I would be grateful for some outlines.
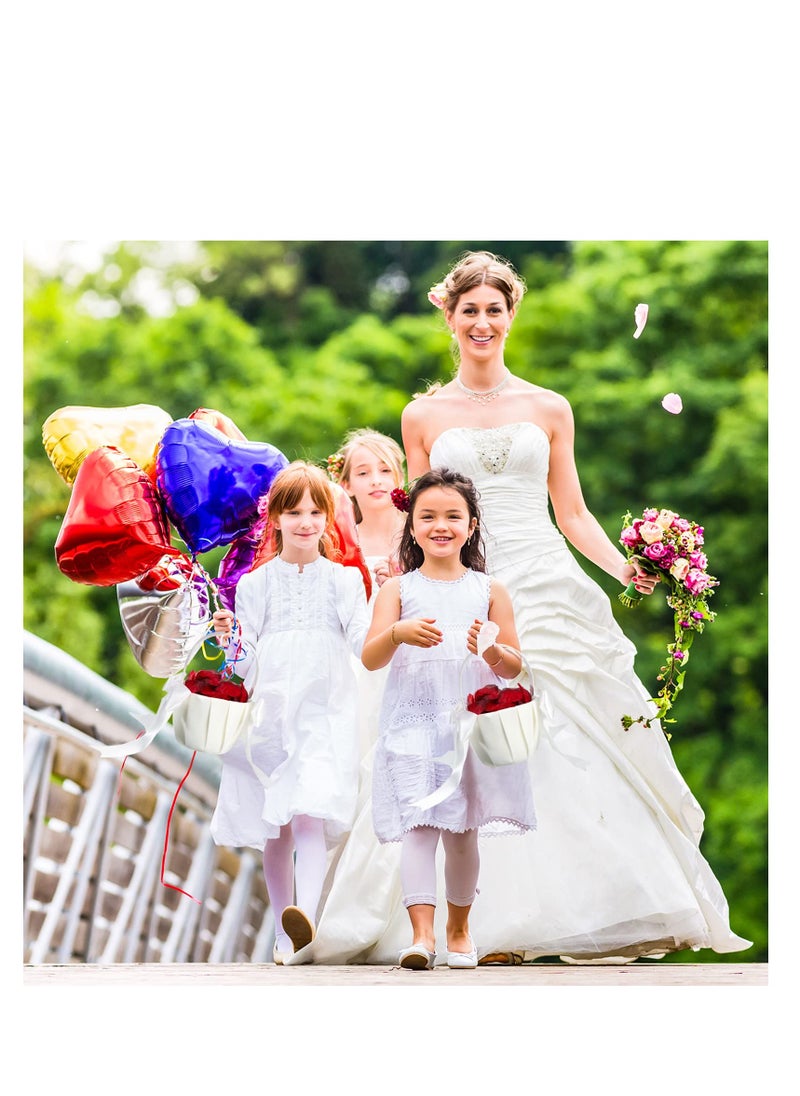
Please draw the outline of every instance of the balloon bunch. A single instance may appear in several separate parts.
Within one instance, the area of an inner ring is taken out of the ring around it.
[[[71,488],[71,495],[55,545],[56,562],[61,572],[77,583],[116,587],[123,629],[138,664],[154,677],[168,677],[184,668],[202,643],[210,619],[209,596],[222,596],[196,557],[220,546],[231,545],[224,559],[224,602],[231,608],[237,580],[253,563],[257,543],[248,535],[258,515],[258,502],[288,460],[280,450],[267,443],[250,442],[226,414],[203,407],[174,422],[167,412],[151,404],[116,408],[66,406],[49,415],[42,428],[44,448],[57,473]],[[173,544],[173,527],[188,552]]]
[[[55,545],[56,562],[61,572],[77,583],[116,587],[123,632],[138,663],[151,676],[168,678],[184,669],[206,638],[211,614],[210,598],[233,611],[239,578],[274,555],[274,539],[259,514],[259,502],[289,459],[272,444],[249,441],[228,415],[203,407],[176,421],[157,405],[141,404],[116,408],[68,406],[51,413],[42,427],[44,449],[59,476],[71,487],[71,496]],[[359,567],[369,599],[372,581],[359,547],[352,505],[343,488],[333,484],[336,497],[335,530],[338,536],[341,564]],[[206,573],[196,556],[227,544],[229,548],[219,565],[216,582]],[[173,545],[173,529],[189,551]]]

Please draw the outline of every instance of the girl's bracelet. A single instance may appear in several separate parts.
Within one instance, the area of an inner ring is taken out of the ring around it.
[[[392,644],[396,647],[400,646],[402,641],[396,640],[395,635],[395,630],[396,624],[393,624],[391,630],[390,636]]]
[[[503,658],[503,653],[501,649],[498,659],[493,663],[487,663],[488,668],[493,668],[497,666],[502,662]]]

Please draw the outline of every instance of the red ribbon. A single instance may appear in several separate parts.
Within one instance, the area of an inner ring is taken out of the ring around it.
[[[181,888],[165,881],[164,874],[168,848],[170,826],[172,817],[180,792],[190,773],[196,756],[197,751],[194,751],[187,770],[179,784],[174,795],[168,816],[165,834],[164,847],[161,865],[161,875],[160,880],[163,886],[175,890],[188,897],[201,906],[202,902]]]

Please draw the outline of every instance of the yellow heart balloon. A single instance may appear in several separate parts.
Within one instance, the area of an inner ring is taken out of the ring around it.
[[[69,485],[73,483],[82,462],[89,453],[102,446],[114,447],[126,454],[152,479],[155,475],[155,461],[158,443],[165,429],[173,420],[167,412],[156,406],[145,403],[124,407],[66,406],[52,413],[43,424],[42,431],[44,448],[58,475]]]

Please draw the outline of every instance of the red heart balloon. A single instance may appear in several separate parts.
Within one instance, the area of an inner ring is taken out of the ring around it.
[[[229,417],[218,411],[206,408],[199,408],[187,417],[195,421],[201,421],[214,428],[226,436],[234,440],[243,441],[247,440],[245,436]]]
[[[71,497],[55,546],[56,561],[61,572],[74,581],[90,585],[109,586],[132,580],[154,567],[166,555],[180,556],[180,551],[171,546],[169,528],[160,497],[152,481],[132,459],[114,447],[102,446],[89,453],[81,463],[73,484]]]

